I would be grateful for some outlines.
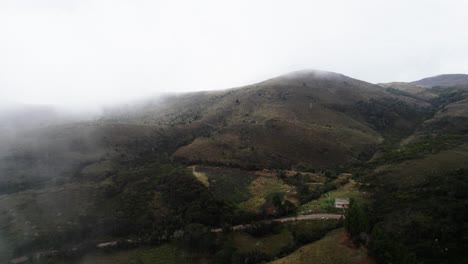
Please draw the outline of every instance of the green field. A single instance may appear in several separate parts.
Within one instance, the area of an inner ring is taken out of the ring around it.
[[[355,181],[351,180],[349,183],[343,186],[336,190],[334,190],[322,195],[319,199],[311,201],[300,206],[298,210],[298,214],[323,213],[328,212],[339,213],[343,213],[342,209],[333,208],[335,198],[350,198],[360,202],[364,201],[364,194],[358,190],[358,187]]]

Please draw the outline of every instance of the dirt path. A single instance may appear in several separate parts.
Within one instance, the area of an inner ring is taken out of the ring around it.
[[[257,223],[265,223],[278,222],[282,223],[287,222],[298,221],[314,219],[340,219],[345,216],[338,214],[310,214],[308,215],[301,215],[293,217],[289,217],[273,219],[271,220],[260,221]],[[253,224],[245,224],[241,225],[237,225],[232,227],[231,230],[242,230],[247,228],[251,226]],[[211,229],[211,232],[216,233],[222,232],[222,228],[214,228],[216,229]]]

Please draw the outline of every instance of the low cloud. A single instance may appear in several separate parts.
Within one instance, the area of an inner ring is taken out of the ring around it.
[[[468,55],[465,51],[468,44],[468,36],[465,32],[468,2],[451,0],[384,1],[380,0],[351,1],[347,0],[321,1],[235,1],[229,2],[211,1],[108,1],[74,1],[49,0],[45,1],[16,0],[0,2],[0,100],[37,104],[53,104],[84,109],[97,108],[101,105],[137,99],[160,93],[219,89],[245,85],[292,71],[311,68],[338,72],[371,82],[409,81],[436,74],[456,72],[468,72]]]

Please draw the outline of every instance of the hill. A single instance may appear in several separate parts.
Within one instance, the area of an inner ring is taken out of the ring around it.
[[[381,149],[366,166],[370,169],[361,181],[368,186],[367,190],[372,193],[373,205],[368,212],[372,222],[370,251],[380,261],[384,263],[456,263],[461,259],[466,259],[466,252],[461,245],[466,245],[468,236],[466,226],[468,216],[461,208],[467,207],[468,176],[467,178],[468,140],[467,91],[465,87],[441,87],[430,89],[438,96],[431,101],[435,107],[433,115],[420,125],[412,135],[397,144]]]
[[[431,77],[421,79],[421,80],[411,82],[411,84],[418,85],[418,86],[431,87],[440,86],[449,87],[463,85],[468,85],[468,74],[442,74],[444,75],[439,75]]]
[[[160,100],[158,104],[148,103],[129,110],[123,115],[119,113],[112,115],[112,119],[121,122],[135,122],[157,125],[188,131],[195,137],[189,143],[177,149],[174,153],[174,157],[185,162],[215,164],[248,168],[261,168],[268,167],[287,168],[299,162],[303,162],[320,169],[334,167],[345,164],[359,158],[369,147],[380,144],[391,133],[410,133],[420,117],[417,112],[431,106],[424,101],[390,93],[381,87],[335,73],[316,71],[301,71],[288,74],[249,86],[222,91],[193,93],[167,97]]]

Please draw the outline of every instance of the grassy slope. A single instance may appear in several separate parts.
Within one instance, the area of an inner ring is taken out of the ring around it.
[[[422,158],[403,161],[401,163],[394,165],[386,165],[379,167],[375,170],[374,177],[377,177],[383,180],[390,185],[406,188],[419,185],[425,181],[430,175],[443,174],[455,169],[465,167],[468,159],[468,144],[464,144],[448,150],[441,151],[435,154],[426,156]]]
[[[206,116],[210,117],[215,109],[223,109],[227,111],[222,117],[215,116],[222,119],[221,127],[216,133],[212,133],[209,137],[200,137],[188,145],[177,150],[174,156],[194,161],[243,166],[270,167],[287,166],[302,161],[310,163],[319,168],[335,165],[355,156],[367,146],[378,143],[380,139],[379,135],[360,120],[336,110],[329,106],[323,105],[329,102],[321,102],[322,98],[315,98],[321,91],[314,91],[314,87],[280,87],[274,86],[262,86],[246,90],[236,90],[226,96],[219,104],[224,104],[217,107],[212,107],[206,110]],[[354,104],[359,98],[343,103],[342,108],[353,107],[345,104]],[[322,100],[331,101],[330,97]]]
[[[390,102],[395,99],[412,107],[429,106],[425,102],[387,92],[384,88],[334,73],[318,73],[311,70],[279,77],[254,85],[223,91],[194,93],[164,98],[158,104],[150,103],[144,104],[126,114],[119,114],[109,119],[124,122],[133,122],[160,126],[168,130],[180,131],[189,130],[194,137],[176,151],[174,156],[185,161],[209,163],[220,165],[239,166],[247,168],[288,167],[301,161],[309,163],[318,168],[330,167],[345,163],[351,158],[355,158],[368,147],[379,143],[383,139],[372,123],[379,117],[369,116],[359,103],[373,100]],[[404,130],[413,128],[411,122],[401,113],[394,113],[385,122]],[[379,114],[391,111],[387,109]]]
[[[232,234],[232,238],[234,245],[238,248],[238,252],[242,253],[246,253],[256,251],[264,253],[270,256],[274,256],[279,253],[285,247],[293,243],[293,238],[291,233],[288,230],[284,229],[279,233],[259,238],[256,238],[244,232],[235,232]]]
[[[357,249],[347,240],[345,231],[343,229],[340,229],[332,231],[319,241],[303,246],[291,254],[278,260],[271,262],[273,264],[304,264],[308,263],[327,264],[343,263],[350,264],[369,263],[366,252],[360,249]]]
[[[3,224],[0,232],[8,245],[14,247],[25,244],[36,239],[42,239],[42,247],[48,247],[49,241],[52,245],[59,237],[64,236],[68,233],[83,232],[86,228],[82,220],[87,217],[91,217],[91,219],[105,219],[107,213],[111,214],[112,200],[103,201],[99,196],[99,185],[93,184],[68,184],[58,187],[50,187],[38,190],[30,190],[8,195],[4,195],[0,197],[0,206],[1,210],[0,221]]]
[[[468,143],[460,146],[421,158],[409,160],[390,166],[379,167],[366,181],[371,184],[369,188],[376,205],[372,212],[372,218],[377,222],[375,227],[391,235],[384,239],[385,246],[375,246],[376,253],[385,261],[401,261],[397,259],[389,260],[386,256],[398,257],[399,247],[404,248],[406,255],[413,255],[424,263],[455,263],[467,253],[464,247],[468,240],[467,216],[464,209],[468,206],[466,195],[468,188],[467,174],[458,176],[454,173],[458,168],[468,172],[467,164],[468,156]]]
[[[394,82],[390,83],[386,83],[378,84],[383,87],[392,89],[396,89],[405,93],[412,97],[421,99],[425,101],[428,101],[432,99],[437,97],[437,95],[433,93],[430,89],[419,86],[414,84],[408,83],[397,82]]]
[[[233,169],[216,167],[200,166],[196,166],[196,170],[201,173],[205,174],[208,179],[210,189],[217,198],[228,202],[237,204],[247,200],[252,196],[248,189],[248,187],[257,177],[254,172],[237,169]]]
[[[327,219],[325,220],[309,220],[289,223],[285,224],[278,230],[270,234],[258,237],[253,236],[245,232],[235,231],[228,235],[228,240],[232,241],[237,253],[243,254],[251,252],[258,252],[266,254],[271,258],[274,258],[281,254],[284,254],[284,250],[297,247],[297,235],[305,235],[311,237],[320,237],[323,232],[336,228],[338,221],[331,219]]]
[[[468,108],[466,87],[456,88],[437,88],[431,89],[440,96],[434,101],[438,106],[438,111],[419,128],[414,135],[407,139],[401,144],[374,161],[379,165],[363,180],[370,185],[368,189],[374,202],[374,207],[371,211],[372,217],[376,223],[372,238],[376,239],[381,244],[374,244],[373,249],[383,262],[398,262],[404,261],[397,257],[415,258],[425,263],[454,263],[467,253],[463,246],[467,240],[466,215],[461,208],[467,206],[466,194],[468,190],[466,177],[468,154],[468,141],[465,134],[468,129],[466,110]],[[403,250],[407,252],[395,253]]]

